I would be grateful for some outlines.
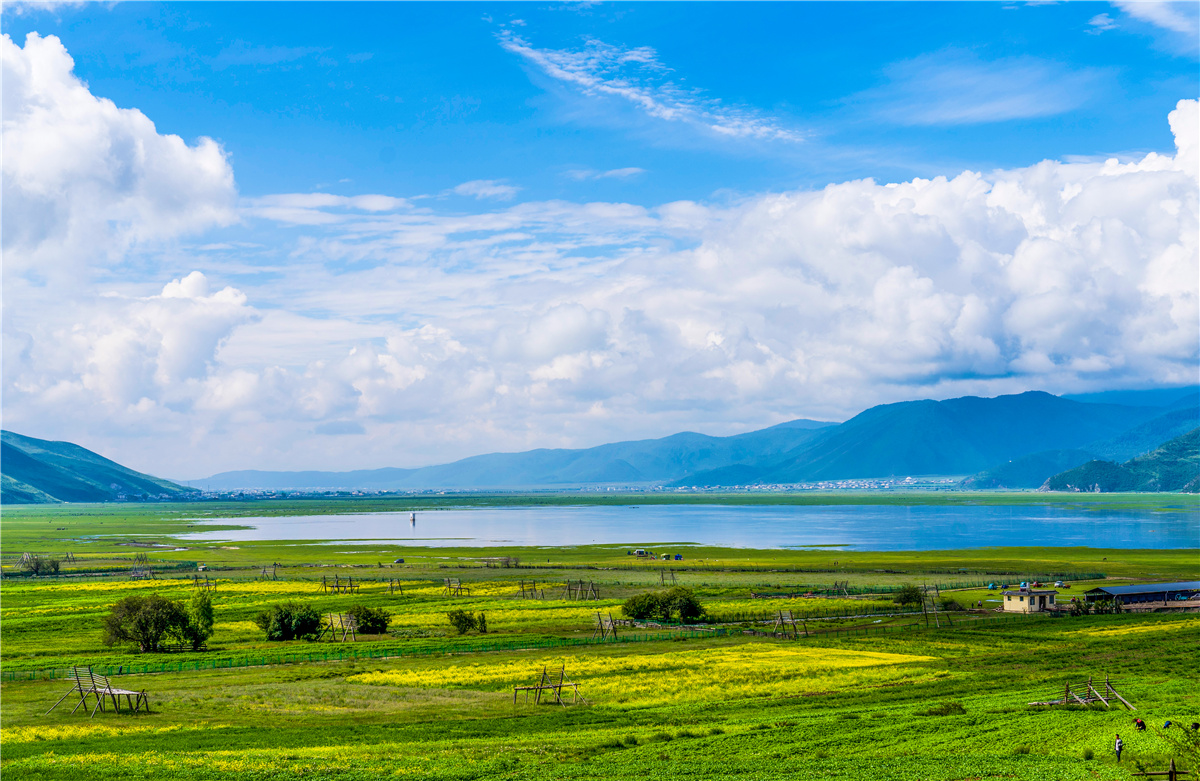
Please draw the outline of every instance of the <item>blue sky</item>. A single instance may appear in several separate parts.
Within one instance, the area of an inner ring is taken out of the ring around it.
[[[5,6],[5,426],[32,435],[65,438],[179,478],[236,468],[347,468],[421,465],[491,450],[583,445],[690,429],[725,435],[798,417],[840,419],[876,402],[1036,389],[1070,392],[1194,383],[1197,357],[1194,138],[1198,77],[1195,3],[519,3],[214,3]]]
[[[1172,138],[1162,118],[1180,97],[1197,93],[1196,53],[1157,26],[1102,3],[1032,4],[974,3],[625,4],[576,7],[570,4],[210,3],[93,5],[5,17],[7,33],[18,41],[30,30],[60,36],[93,92],[148,114],[163,133],[217,138],[231,155],[242,195],[298,191],[430,193],[470,180],[502,180],[522,188],[523,198],[613,198],[648,205],[674,200],[710,198],[716,193],[792,189],[863,177],[890,180],[1007,167],[1073,155],[1118,155],[1171,148]],[[798,139],[718,138],[687,122],[656,121],[626,99],[582,94],[503,45],[508,35],[535,49],[583,53],[591,40],[623,54],[649,48],[654,68],[634,61],[610,72],[652,91],[666,83],[766,122]],[[646,175],[579,180],[571,172],[642,168]],[[972,107],[939,113],[939,106],[966,100]],[[1103,14],[1114,28],[1103,31],[1088,22]]]

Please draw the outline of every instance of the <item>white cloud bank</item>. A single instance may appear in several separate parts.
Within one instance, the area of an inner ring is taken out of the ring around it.
[[[217,142],[204,137],[191,147],[178,136],[158,134],[152,121],[136,109],[119,109],[111,101],[93,96],[72,71],[74,63],[57,37],[30,34],[23,49],[4,34],[0,39],[3,74],[3,229],[6,279],[75,281],[93,264],[119,263],[131,246],[148,244],[236,220],[233,172]]]
[[[388,196],[275,195],[242,202],[244,232],[266,231],[283,246],[263,273],[217,283],[224,259],[253,266],[241,242],[212,243],[192,260],[182,248],[155,249],[175,236],[232,220],[233,176],[215,143],[187,144],[156,132],[145,116],[91,96],[74,76],[58,41],[48,38],[4,47],[4,68],[39,88],[5,90],[5,132],[38,144],[48,161],[84,138],[95,159],[39,167],[5,159],[4,192],[35,224],[5,248],[4,425],[32,435],[70,438],[149,471],[185,478],[233,468],[343,468],[430,463],[488,450],[581,445],[688,429],[730,433],[795,417],[841,417],[874,403],[915,397],[1194,382],[1200,347],[1197,100],[1182,100],[1169,117],[1178,150],[1127,162],[1067,163],[1046,161],[1024,168],[891,184],[855,180],[812,191],[760,195],[723,208],[683,201],[650,209],[619,203],[523,202],[474,214],[417,209],[413,200]],[[136,284],[45,273],[69,263],[92,273],[120,264],[142,270]],[[154,197],[161,179],[178,183],[165,201]],[[79,248],[82,260],[64,261],[63,243]],[[53,111],[56,121],[17,120]],[[10,295],[14,278],[28,295]],[[136,138],[137,144],[94,140]]]

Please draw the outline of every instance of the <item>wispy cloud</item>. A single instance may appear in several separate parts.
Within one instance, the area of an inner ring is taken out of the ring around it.
[[[1106,13],[1102,13],[1094,16],[1088,21],[1089,29],[1086,31],[1090,34],[1098,35],[1105,31],[1113,29],[1118,26],[1114,20]]]
[[[588,169],[575,169],[565,172],[567,177],[580,181],[606,179],[617,179],[621,180],[633,178],[645,173],[644,169],[636,167],[626,167],[603,171]]]
[[[505,184],[497,180],[472,180],[459,185],[451,189],[454,194],[483,199],[510,200],[519,192],[520,188],[516,186]]]
[[[1154,26],[1164,33],[1164,43],[1176,53],[1195,56],[1200,50],[1200,6],[1193,2],[1155,2],[1140,0],[1133,2],[1126,0],[1114,3],[1128,16]]]
[[[257,46],[242,40],[237,40],[217,54],[212,61],[212,67],[217,70],[239,65],[271,65],[298,60],[310,55],[322,52],[323,48],[309,47]]]
[[[592,97],[609,97],[624,101],[647,116],[663,121],[687,124],[727,138],[773,140],[794,142],[803,140],[801,134],[785,127],[777,120],[750,108],[729,106],[697,89],[684,88],[667,78],[672,70],[658,60],[657,52],[651,47],[622,48],[589,38],[582,49],[574,50],[539,49],[509,30],[504,30],[496,35],[502,47],[519,56],[549,77],[574,88],[584,95]]]
[[[968,52],[948,49],[892,64],[884,72],[890,83],[855,95],[852,102],[872,104],[872,112],[898,124],[911,125],[953,125],[976,124],[1051,116],[1068,112],[1088,102],[1100,87],[1105,75],[1103,71],[1091,68],[1074,69],[1057,62],[1026,56],[985,61]]]

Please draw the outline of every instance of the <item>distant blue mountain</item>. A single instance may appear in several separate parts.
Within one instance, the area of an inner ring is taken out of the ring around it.
[[[795,420],[761,430],[728,437],[715,437],[688,432],[657,439],[613,443],[586,449],[541,449],[518,453],[500,453],[475,456],[448,464],[414,469],[384,469],[347,472],[274,472],[248,471],[226,472],[188,483],[207,490],[353,488],[373,490],[393,490],[439,488],[523,488],[557,486],[562,487],[600,484],[645,485],[667,482],[698,471],[753,461],[793,449],[834,423],[805,420]]]
[[[969,474],[1041,451],[1082,449],[1087,444],[1113,437],[1164,413],[1161,407],[1141,407],[1073,401],[1038,391],[994,398],[965,397],[943,401],[924,400],[883,405],[868,410],[838,426],[822,430],[814,438],[783,454],[759,460],[750,466],[725,467],[689,475],[671,485],[713,485],[782,484],[872,477]]]
[[[471,489],[508,489],[585,486],[598,484],[692,486],[729,486],[913,475],[964,475],[1050,450],[1059,455],[1038,460],[1025,471],[1041,479],[1030,487],[1038,487],[1049,476],[1096,456],[1103,449],[1135,453],[1169,439],[1172,431],[1185,424],[1190,411],[1174,413],[1161,406],[1178,398],[1186,389],[1177,389],[1143,406],[1077,401],[1038,392],[992,398],[967,397],[942,401],[924,400],[877,406],[839,425],[802,420],[736,436],[714,437],[689,432],[658,439],[615,443],[581,450],[551,449],[481,455],[446,464],[415,469],[386,469],[349,472],[227,472],[190,483],[209,490],[351,488],[382,490],[454,488]]]

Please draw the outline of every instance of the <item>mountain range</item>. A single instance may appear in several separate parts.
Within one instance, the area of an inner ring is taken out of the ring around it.
[[[1200,386],[1171,392],[1160,390],[1068,398],[1035,391],[992,398],[966,397],[941,401],[923,400],[875,406],[840,424],[801,419],[734,436],[716,437],[687,432],[656,439],[612,443],[585,449],[542,449],[516,453],[494,453],[424,468],[302,472],[236,471],[188,482],[208,491],[501,489],[566,488],[600,485],[694,487],[773,485],[887,477],[972,475],[962,482],[965,488],[1040,487],[1052,476],[1095,460],[1126,461],[1200,426]],[[101,501],[141,497],[181,498],[195,490],[131,470],[78,446],[4,432],[0,471],[3,475],[2,502]]]
[[[1013,460],[1056,452],[1072,454],[1036,467],[1028,487],[1038,488],[1050,476],[1099,456],[1129,458],[1200,424],[1200,387],[1174,391],[1122,392],[1119,404],[1103,398],[1076,400],[1035,392],[991,398],[967,397],[942,401],[914,401],[876,406],[841,424],[799,420],[727,438],[687,432],[657,439],[613,443],[586,449],[547,449],[476,456],[448,464],[414,469],[384,469],[349,472],[227,472],[190,482],[208,490],[352,488],[382,490],[445,488],[508,489],[597,485],[733,486],[916,475],[967,475],[985,470],[999,470]]]

